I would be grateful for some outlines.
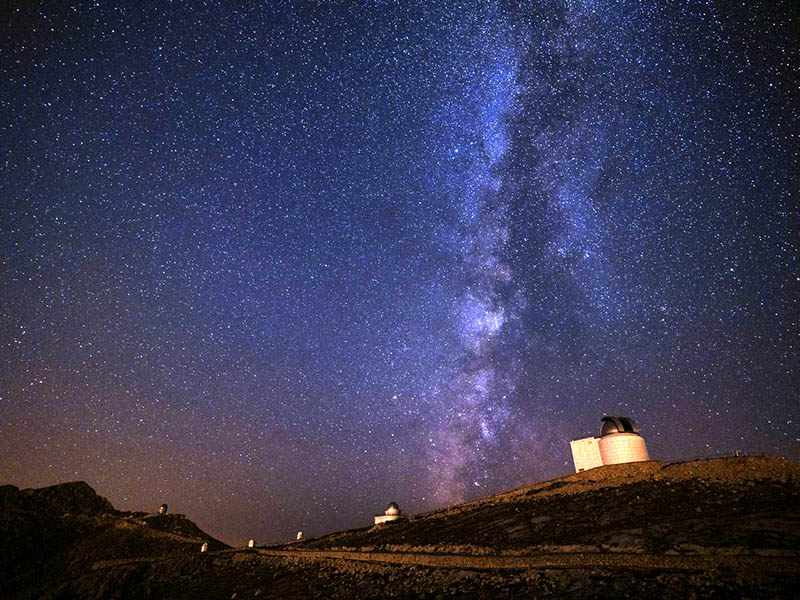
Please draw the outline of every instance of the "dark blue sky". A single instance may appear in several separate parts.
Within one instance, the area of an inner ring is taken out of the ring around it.
[[[278,3],[177,2],[11,3],[2,9],[0,116],[0,482],[33,487],[82,478],[122,509],[153,510],[163,501],[228,542],[271,541],[366,524],[392,499],[412,513],[571,472],[570,439],[597,432],[602,414],[624,414],[639,421],[653,457],[668,459],[741,451],[800,456],[798,361],[798,66],[798,3],[545,0],[507,3]]]

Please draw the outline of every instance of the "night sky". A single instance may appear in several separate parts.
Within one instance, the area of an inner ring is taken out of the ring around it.
[[[155,510],[163,501],[229,544],[275,541],[366,525],[393,500],[412,513],[573,472],[568,440],[598,434],[603,414],[629,415],[640,424],[652,456],[668,460],[741,451],[800,458],[800,293],[798,255],[800,3],[690,0],[322,3],[114,2],[4,2],[0,56],[0,482],[29,488],[83,479],[122,510]]]

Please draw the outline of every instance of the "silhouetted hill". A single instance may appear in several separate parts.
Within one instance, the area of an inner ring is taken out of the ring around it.
[[[0,509],[9,509],[13,508],[41,512],[45,512],[55,515],[73,514],[78,515],[100,515],[106,513],[115,513],[114,507],[107,499],[97,494],[86,482],[78,481],[37,489],[18,490],[15,486],[7,485],[0,487]]]
[[[340,532],[301,542],[255,549],[231,550],[212,540],[211,552],[200,554],[199,543],[205,534],[181,516],[118,512],[83,483],[21,492],[9,485],[0,489],[4,557],[11,556],[10,569],[4,561],[0,597],[101,599],[120,598],[228,599],[263,598],[442,598],[491,599],[528,597],[543,598],[795,598],[800,587],[800,464],[775,457],[729,457],[663,465],[657,461],[602,467],[382,525]]]
[[[98,495],[86,482],[72,482],[39,489],[20,489],[10,485],[0,487],[0,597],[41,598],[56,596],[100,560],[129,559],[140,557],[153,558],[197,553],[201,544],[207,540],[211,549],[219,550],[228,547],[203,532],[193,523],[181,515],[153,515],[117,511],[107,499]]]

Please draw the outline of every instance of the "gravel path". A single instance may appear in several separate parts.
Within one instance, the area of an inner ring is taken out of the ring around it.
[[[612,553],[569,553],[526,556],[479,556],[444,554],[326,551],[291,551],[260,549],[258,554],[300,560],[341,560],[451,568],[492,570],[499,569],[574,568],[623,568],[686,571],[711,571],[719,569],[728,569],[766,573],[800,573],[800,561],[795,557],[736,556],[694,556]]]

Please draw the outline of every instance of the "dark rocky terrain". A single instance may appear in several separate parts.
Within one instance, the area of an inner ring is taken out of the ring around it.
[[[200,555],[199,544],[208,537],[184,517],[117,512],[83,482],[21,492],[12,486],[0,487],[0,525],[3,536],[0,598],[432,598],[798,598],[800,587],[800,464],[775,457],[729,457],[663,465],[657,461],[604,467],[379,526],[341,532],[287,545],[236,551],[210,539],[211,552]]]
[[[106,498],[99,496],[86,482],[73,482],[44,488],[20,490],[12,485],[0,486],[0,598],[25,598],[76,597],[72,585],[99,560],[171,557],[197,554],[203,542],[208,541],[210,550],[221,550],[229,547],[210,537],[182,515],[135,513],[117,511]],[[79,597],[96,597],[88,594]]]

